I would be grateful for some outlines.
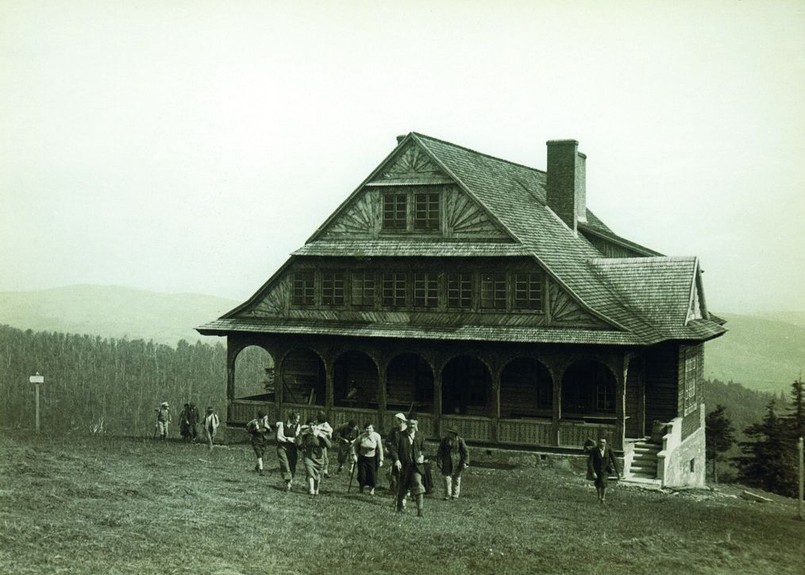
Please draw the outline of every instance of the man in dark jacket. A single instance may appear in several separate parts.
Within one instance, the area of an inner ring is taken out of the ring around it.
[[[390,445],[389,459],[394,461],[394,466],[399,472],[399,479],[397,489],[396,511],[402,513],[404,510],[404,500],[407,492],[414,496],[417,508],[417,516],[422,517],[423,513],[425,488],[422,481],[425,471],[424,438],[418,433],[418,422],[414,419],[408,419],[406,432],[399,435],[397,441]]]
[[[600,438],[597,446],[591,449],[588,458],[588,477],[594,479],[598,497],[599,503],[605,503],[605,493],[608,483],[609,475],[613,474],[619,478],[619,471],[617,462],[613,452],[607,444],[606,438]]]
[[[444,500],[459,498],[461,485],[461,475],[469,464],[469,455],[466,443],[459,435],[456,429],[450,428],[440,443],[437,451],[436,460],[437,466],[442,473],[445,490]]]

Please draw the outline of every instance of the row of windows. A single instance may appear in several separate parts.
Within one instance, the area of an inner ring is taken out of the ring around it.
[[[544,276],[540,273],[528,272],[458,272],[452,273],[391,271],[378,273],[367,270],[346,271],[342,270],[307,270],[294,272],[292,286],[292,305],[296,307],[314,307],[318,305],[325,307],[372,309],[379,306],[386,309],[403,309],[407,308],[471,310],[476,309],[504,311],[508,309],[532,311],[543,311]],[[317,280],[320,287],[320,297],[317,302]]]
[[[440,230],[440,194],[435,192],[416,192],[402,191],[400,192],[388,192],[383,195],[383,207],[382,230],[389,232],[436,231]]]

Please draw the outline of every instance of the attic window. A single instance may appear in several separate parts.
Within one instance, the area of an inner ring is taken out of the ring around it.
[[[418,192],[411,189],[388,191],[382,195],[382,231],[387,233],[436,232],[440,231],[441,209],[441,194],[432,187],[426,188],[427,191],[423,191],[422,187],[418,187]]]
[[[391,231],[405,231],[407,226],[407,193],[388,193],[383,196],[383,229]]]

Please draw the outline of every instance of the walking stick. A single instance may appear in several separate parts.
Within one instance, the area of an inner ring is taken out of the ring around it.
[[[350,478],[348,486],[348,491],[346,492],[350,493],[351,487],[355,473],[355,470],[357,466],[357,462],[353,461],[352,464],[350,474]]]

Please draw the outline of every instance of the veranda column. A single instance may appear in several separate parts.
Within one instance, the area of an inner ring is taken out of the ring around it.
[[[624,355],[621,359],[622,363],[621,369],[616,370],[616,399],[615,403],[616,425],[614,441],[616,449],[623,449],[625,442],[625,401],[626,381],[628,369],[628,363],[627,359]]]
[[[434,432],[437,437],[442,437],[442,411],[443,407],[442,388],[442,371],[441,367],[434,370]]]
[[[376,359],[375,362],[378,366],[378,412],[377,419],[379,423],[378,427],[385,430],[384,428],[385,422],[385,413],[387,409],[387,362]]]
[[[325,411],[329,414],[334,405],[334,379],[333,375],[334,363],[329,357],[325,363]]]
[[[227,422],[234,421],[235,417],[234,409],[235,387],[235,360],[237,353],[237,348],[233,343],[231,337],[227,337],[227,357],[226,361],[227,369],[227,385],[226,389],[227,403]]]
[[[562,407],[561,403],[562,397],[562,377],[563,371],[556,366],[550,365],[549,370],[552,379],[552,425],[553,429],[552,438],[552,446],[559,446],[561,442],[561,429]]]

